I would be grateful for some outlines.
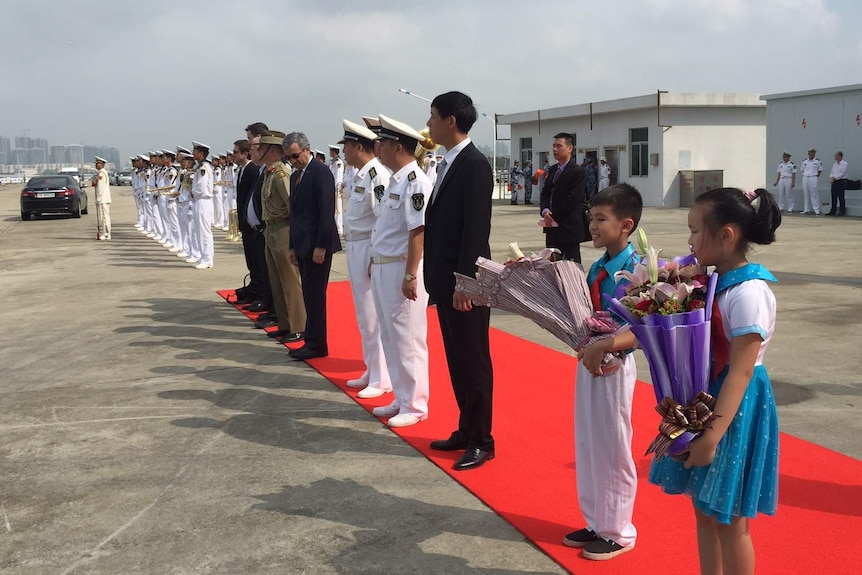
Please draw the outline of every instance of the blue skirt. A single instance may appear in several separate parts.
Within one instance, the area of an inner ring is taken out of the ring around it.
[[[651,463],[649,482],[661,486],[665,493],[690,495],[695,506],[705,514],[724,524],[730,524],[732,517],[754,517],[759,513],[774,515],[777,505],[778,485],[779,432],[776,405],[766,369],[761,365],[755,367],[754,373],[732,423],[718,445],[713,463],[708,466],[685,469],[683,463],[666,456]],[[709,389],[716,398],[728,372],[726,367]]]

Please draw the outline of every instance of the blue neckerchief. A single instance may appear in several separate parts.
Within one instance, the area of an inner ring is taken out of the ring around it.
[[[719,275],[716,287],[716,294],[717,294],[728,288],[743,282],[754,279],[761,279],[765,281],[777,282],[777,280],[766,268],[759,264],[754,263],[750,263],[741,267]]]

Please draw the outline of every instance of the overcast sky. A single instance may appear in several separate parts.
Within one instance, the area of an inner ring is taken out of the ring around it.
[[[342,117],[360,122],[361,116],[383,113],[421,128],[428,116],[428,104],[397,92],[400,87],[429,98],[451,89],[465,91],[489,116],[653,93],[658,89],[674,92],[733,92],[772,93],[859,83],[862,64],[861,2],[857,0],[623,0],[579,1],[515,0],[365,1],[210,0],[206,2],[91,0],[0,0],[0,38],[5,49],[0,65],[0,135],[44,137],[52,144],[80,143],[118,146],[123,158],[155,148],[189,145],[193,138],[220,150],[228,149],[250,121],[265,121],[272,129],[306,131],[314,147],[322,148],[340,138]],[[478,144],[491,144],[493,123],[481,117],[471,134]]]

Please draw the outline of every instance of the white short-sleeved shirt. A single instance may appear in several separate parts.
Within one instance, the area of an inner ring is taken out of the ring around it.
[[[792,162],[781,162],[778,167],[777,172],[783,178],[788,178],[797,172],[796,165]]]
[[[204,161],[196,166],[194,170],[192,185],[192,195],[194,199],[209,199],[213,198],[213,182],[214,178],[212,165],[208,162]]]
[[[822,162],[816,158],[812,160],[808,158],[802,162],[802,166],[803,176],[818,176],[822,171]]]
[[[391,173],[376,157],[356,172],[345,189],[348,194],[343,223],[344,227],[345,239],[349,241],[354,234],[370,234],[374,227],[379,211],[379,204],[384,198],[389,182]]]
[[[761,335],[762,341],[755,364],[761,366],[766,349],[774,331],[776,314],[776,300],[766,281],[759,279],[753,279],[731,286],[717,295],[717,304],[721,313],[725,339],[730,342],[732,338],[754,333]]]
[[[390,177],[389,185],[379,207],[379,214],[372,232],[372,257],[407,257],[409,232],[424,225],[425,221],[425,212],[432,189],[431,183],[415,161],[412,161]]]

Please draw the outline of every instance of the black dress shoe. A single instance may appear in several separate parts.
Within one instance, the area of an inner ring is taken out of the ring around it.
[[[278,341],[281,343],[293,343],[304,340],[304,332],[297,332],[293,333],[289,332],[286,332],[278,337]]]
[[[257,300],[252,302],[247,311],[254,312],[260,312],[267,311],[267,307],[265,303],[261,300]]]
[[[267,337],[274,338],[278,338],[286,336],[291,333],[289,330],[275,330],[277,331],[271,331],[266,333]]]
[[[485,462],[495,458],[495,452],[493,448],[486,450],[478,448],[468,448],[465,452],[453,466],[453,470],[460,471],[474,469],[482,466]]]
[[[248,288],[246,287],[242,287],[235,290],[235,296],[238,300],[241,299],[245,298],[248,294]]]
[[[260,329],[264,329],[268,327],[276,326],[278,322],[274,319],[268,317],[264,317],[254,322],[254,327]]]
[[[306,346],[304,346],[296,350],[292,350],[289,354],[293,359],[303,361],[310,359],[329,356],[327,350],[316,350],[310,349]]]
[[[245,305],[253,303],[253,299],[250,295],[246,295],[242,297],[237,299],[233,302],[236,305]]]
[[[458,431],[452,433],[448,439],[442,440],[435,440],[430,443],[430,448],[439,451],[452,451],[465,450],[467,447],[467,442],[461,438],[461,437]]]

